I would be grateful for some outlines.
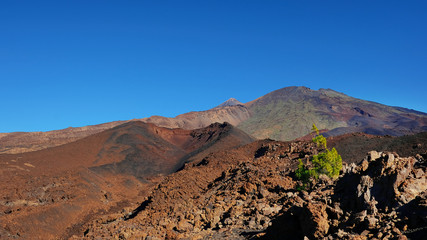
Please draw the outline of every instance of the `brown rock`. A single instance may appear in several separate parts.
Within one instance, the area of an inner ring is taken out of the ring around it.
[[[361,167],[361,171],[366,171],[367,170],[369,166],[369,162],[367,160],[363,160],[360,166]]]
[[[167,230],[166,233],[165,239],[168,240],[173,240],[177,238],[177,234],[173,231],[171,230]]]
[[[315,203],[317,204],[309,203],[305,205],[303,210],[299,218],[301,227],[304,235],[309,237],[320,238],[324,236],[328,232],[329,228],[328,217],[326,210],[326,205],[321,203]]]
[[[377,151],[370,151],[368,154],[368,160],[371,161],[375,160],[379,158],[380,158],[381,154],[382,153],[378,153]]]
[[[356,223],[360,223],[364,221],[367,215],[367,211],[365,210],[364,210],[360,212],[355,214],[355,219]]]
[[[408,240],[408,239],[404,234],[403,236],[402,234],[398,236],[397,239],[398,240]]]
[[[371,229],[375,228],[378,222],[378,219],[372,216],[369,216],[367,217],[368,227]]]
[[[185,220],[180,220],[182,221],[179,221],[176,227],[176,230],[181,233],[184,232],[188,232],[192,231],[193,227],[193,225],[189,223],[189,222]]]
[[[256,185],[253,184],[249,182],[246,182],[242,187],[241,191],[243,192],[241,193],[248,194],[254,193],[257,189]]]

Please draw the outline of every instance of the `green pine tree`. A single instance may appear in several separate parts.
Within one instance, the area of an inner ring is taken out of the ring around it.
[[[302,185],[296,187],[301,190],[308,188],[310,183],[310,179],[318,179],[321,174],[323,174],[331,178],[335,178],[339,176],[340,171],[342,168],[342,159],[335,148],[332,148],[330,151],[327,147],[327,141],[325,137],[319,134],[319,130],[314,123],[312,130],[315,135],[312,140],[315,144],[316,143],[318,148],[322,147],[324,150],[318,154],[313,156],[311,167],[307,166],[300,160],[299,161],[298,168],[295,173],[297,178],[302,181]]]

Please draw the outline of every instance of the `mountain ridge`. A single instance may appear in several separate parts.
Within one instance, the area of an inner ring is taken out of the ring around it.
[[[0,133],[0,153],[18,153],[38,150],[71,142],[130,121],[141,121],[154,124],[158,126],[170,128],[195,129],[205,127],[215,122],[228,122],[259,139],[268,138],[279,140],[292,140],[310,133],[311,126],[314,122],[319,128],[328,130],[324,133],[328,137],[353,132],[361,132],[378,135],[389,135],[398,136],[420,132],[427,131],[427,113],[405,108],[389,106],[374,102],[355,98],[334,90],[322,88],[315,90],[301,86],[280,88],[252,101],[243,104],[232,98],[214,108],[207,110],[184,113],[172,118],[153,116],[146,118],[106,123],[97,125],[38,133]]]

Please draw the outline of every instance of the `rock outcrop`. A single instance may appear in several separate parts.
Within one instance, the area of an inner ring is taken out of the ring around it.
[[[343,173],[335,183],[318,183],[310,193],[299,193],[298,197],[286,203],[281,212],[282,216],[278,217],[272,226],[266,232],[262,239],[282,239],[285,233],[291,239],[301,239],[305,236],[311,239],[405,239],[409,237],[413,239],[422,239],[427,229],[426,200],[427,183],[426,178],[426,159],[411,157],[403,158],[394,153],[380,153],[372,150],[359,165],[351,164],[344,167]],[[284,231],[283,228],[292,220],[300,224]]]

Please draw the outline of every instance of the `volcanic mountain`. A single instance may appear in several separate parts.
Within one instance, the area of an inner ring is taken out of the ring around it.
[[[422,112],[399,107],[393,107],[369,101],[354,98],[330,89],[311,90],[305,87],[287,87],[272,92],[250,102],[243,104],[233,98],[216,107],[209,110],[182,114],[172,118],[157,116],[140,119],[141,121],[169,128],[195,129],[205,127],[215,122],[228,122],[258,139],[269,138],[277,140],[292,140],[310,133],[311,125],[315,123],[325,136],[334,136],[346,133],[359,132],[377,135],[385,135],[398,136],[427,131],[427,114]],[[108,124],[68,129],[43,133],[8,133],[0,134],[0,152],[7,153],[24,152],[64,144],[118,125],[122,123],[113,122]]]
[[[315,123],[319,128],[324,129],[324,135],[331,136],[354,132],[362,132],[377,135],[387,135],[398,136],[427,131],[427,114],[405,108],[388,106],[377,103],[354,98],[330,89],[320,89],[316,91],[305,87],[287,87],[273,92],[245,104],[238,104],[233,100],[229,100],[216,108],[207,111],[184,114],[173,118],[165,118],[153,117],[143,120],[161,126],[181,127],[191,129],[193,123],[200,127],[212,121],[220,121],[224,119],[233,119],[232,124],[258,139],[269,138],[277,140],[291,140],[310,133],[312,124]]]
[[[96,216],[137,202],[137,196],[150,189],[157,178],[177,171],[190,162],[199,162],[210,153],[243,145],[252,142],[253,138],[227,123],[215,123],[201,129],[189,130],[164,128],[138,121],[132,121],[67,144],[38,151],[19,154],[0,154],[0,238],[13,237],[40,239],[49,239],[61,237],[70,237],[80,224]]]
[[[351,132],[361,132],[378,135],[388,135],[397,136],[425,131],[427,131],[427,114],[399,107],[392,107],[373,102],[357,99],[329,89],[320,89],[317,91],[304,87],[287,87],[270,93],[251,102],[245,104],[251,114],[250,118],[239,123],[238,127],[257,138],[270,138],[278,140],[290,140],[309,133],[313,122],[321,129],[325,129],[329,130],[325,135],[329,136],[338,135]]]
[[[137,120],[119,121],[96,125],[81,127],[70,128],[59,130],[44,132],[24,132],[0,133],[0,153],[21,153],[39,150],[72,142],[77,140],[103,131],[127,122],[139,121],[156,124],[154,125],[170,128],[179,128],[191,130],[205,127],[217,122],[222,123],[227,122],[235,126],[250,117],[249,109],[241,105],[234,105],[215,108],[210,110],[198,112],[191,112],[180,115],[174,118],[169,118],[158,116],[154,116]]]

